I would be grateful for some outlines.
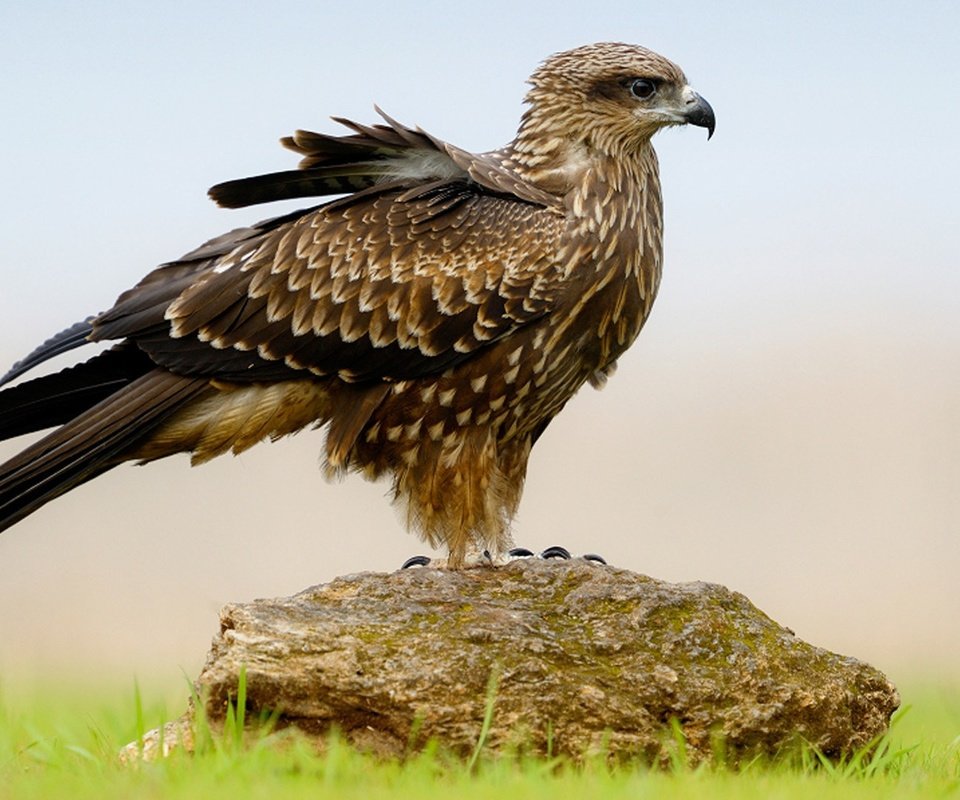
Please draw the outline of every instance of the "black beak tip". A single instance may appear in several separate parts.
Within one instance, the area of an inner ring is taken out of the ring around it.
[[[716,125],[715,114],[710,104],[702,97],[698,95],[695,103],[691,109],[687,112],[686,117],[688,124],[706,128],[708,132],[708,140],[713,136]]]

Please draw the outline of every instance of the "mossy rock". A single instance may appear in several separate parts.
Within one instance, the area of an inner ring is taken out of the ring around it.
[[[781,756],[805,742],[833,759],[851,754],[884,732],[900,700],[894,686],[872,666],[807,644],[763,614],[744,595],[707,583],[673,584],[593,562],[522,559],[504,566],[453,571],[430,568],[346,576],[290,597],[228,606],[221,611],[221,629],[198,681],[211,721],[223,718],[245,669],[248,717],[275,711],[281,725],[294,725],[320,741],[333,727],[361,747],[398,756],[433,739],[450,751],[467,755],[477,746],[487,703],[493,702],[493,717],[484,746],[494,751],[529,751],[579,757],[600,751],[617,760],[667,761],[681,731],[689,759],[696,761],[722,754],[732,764],[745,758]]]

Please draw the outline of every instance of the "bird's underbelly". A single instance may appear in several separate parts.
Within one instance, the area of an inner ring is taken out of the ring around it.
[[[559,353],[545,348],[536,331],[521,331],[464,364],[435,377],[396,383],[372,416],[358,444],[362,450],[409,449],[429,441],[449,448],[466,429],[485,429],[499,443],[525,437],[558,412],[589,375],[567,347]]]
[[[432,452],[455,447],[465,431],[481,429],[502,449],[517,440],[529,444],[587,381],[608,369],[636,337],[643,323],[643,313],[621,316],[600,330],[600,319],[588,304],[586,318],[571,325],[562,320],[518,331],[469,361],[436,377],[395,383],[371,417],[356,445],[362,462],[379,463],[378,474],[391,458],[401,461],[422,457],[425,449]]]

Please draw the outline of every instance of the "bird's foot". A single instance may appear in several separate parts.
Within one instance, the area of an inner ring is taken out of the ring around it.
[[[433,568],[443,569],[448,568],[459,569],[489,566],[505,563],[505,558],[494,559],[489,550],[468,552],[461,560],[454,564],[448,559],[433,558],[423,555],[417,555],[409,558],[402,564],[401,569],[429,566]]]
[[[528,558],[571,560],[573,557],[567,549],[561,546],[550,546],[538,554],[528,549],[520,547],[513,548],[507,552],[507,561]],[[431,566],[438,568],[442,568],[448,565],[447,561],[442,559],[433,559],[424,555],[417,555],[409,558],[402,564],[401,569]],[[500,563],[502,559],[494,559],[487,549],[469,559],[462,566],[488,566]],[[579,557],[584,560],[606,565],[607,561],[600,555],[592,553],[586,553]]]
[[[427,567],[431,562],[431,558],[424,555],[415,555],[405,560],[401,567],[401,570],[418,567]]]
[[[527,558],[538,557],[545,560],[554,559],[569,560],[574,558],[568,550],[561,546],[551,546],[537,554],[525,548],[514,548],[508,551],[508,555],[513,558]],[[582,559],[602,564],[607,564],[606,560],[601,556],[593,553],[587,553],[579,557]]]

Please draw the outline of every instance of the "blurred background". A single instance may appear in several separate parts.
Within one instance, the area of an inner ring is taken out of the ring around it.
[[[219,211],[205,196],[206,187],[226,179],[294,166],[276,140],[298,127],[336,132],[329,114],[374,121],[372,105],[468,149],[488,150],[513,138],[529,73],[549,53],[601,39],[643,43],[676,61],[717,112],[717,133],[708,144],[702,129],[674,129],[658,136],[666,212],[664,281],[650,322],[604,391],[582,390],[536,446],[515,535],[518,545],[600,552],[613,564],[672,581],[710,580],[736,589],[808,641],[873,663],[890,674],[953,675],[960,658],[960,209],[959,6],[955,3],[592,2],[588,4],[491,2],[73,3],[7,1],[0,8],[0,175],[0,365],[3,369],[62,327],[106,307],[151,268],[230,228],[278,213],[286,206]],[[310,432],[193,470],[180,458],[142,468],[122,467],[58,500],[0,536],[0,681],[24,687],[49,678],[120,679],[180,688],[201,667],[222,604],[293,592],[348,572],[391,570],[425,546],[405,532],[386,499],[387,486],[352,477],[340,485],[325,484],[317,464],[323,434]],[[21,440],[0,444],[4,459],[25,445]]]

